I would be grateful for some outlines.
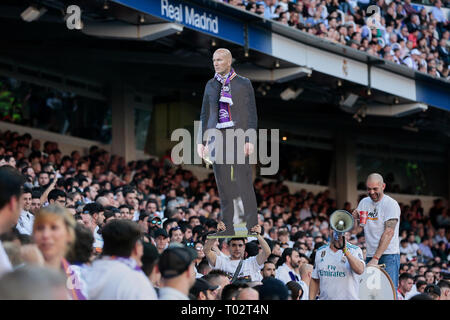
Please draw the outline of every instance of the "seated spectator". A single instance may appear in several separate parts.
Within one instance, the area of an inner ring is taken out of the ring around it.
[[[183,247],[174,246],[167,249],[161,254],[158,264],[162,279],[162,286],[159,291],[159,300],[189,300],[188,294],[196,280],[196,276],[194,262],[196,255],[195,250]]]
[[[86,276],[89,298],[95,300],[156,300],[157,296],[156,292],[149,280],[139,266],[138,262],[131,257],[134,255],[141,259],[143,252],[141,240],[143,234],[137,224],[133,222],[125,220],[113,220],[105,225],[102,231],[104,243],[103,248],[102,257],[94,261],[89,271]]]

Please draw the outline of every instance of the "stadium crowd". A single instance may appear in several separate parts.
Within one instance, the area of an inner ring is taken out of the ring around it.
[[[42,142],[28,134],[7,131],[0,134],[0,299],[137,299],[260,300],[281,299],[308,300],[316,250],[330,241],[329,215],[338,208],[329,191],[314,194],[305,190],[292,195],[282,181],[265,183],[257,177],[254,181],[261,237],[207,240],[207,234],[216,230],[221,221],[220,204],[213,174],[201,182],[189,171],[174,166],[168,158],[129,162],[95,146],[91,147],[87,156],[75,150],[69,155],[63,155],[55,142]],[[400,237],[401,260],[398,298],[449,299],[449,209],[443,199],[437,199],[429,212],[425,213],[419,200],[409,204],[401,204]],[[242,270],[251,274],[251,279],[240,278],[218,266],[237,256],[253,262],[242,265]],[[358,233],[346,235],[349,242],[361,248],[365,259],[365,238],[361,228]],[[5,221],[19,205],[21,214],[11,228]],[[352,204],[346,203],[343,209],[352,212]],[[213,251],[214,263],[207,259]],[[3,247],[8,257],[2,255]]]
[[[243,10],[247,10],[292,27],[335,43],[346,45],[374,56],[388,60],[436,77],[448,80],[450,60],[449,52],[450,44],[449,38],[450,34],[448,20],[442,9],[443,5],[441,0],[434,0],[432,9],[428,13],[425,7],[421,6],[419,11],[413,7],[410,0],[401,1],[369,0],[246,0],[222,0]],[[379,9],[379,15],[367,10],[370,5],[376,5]]]

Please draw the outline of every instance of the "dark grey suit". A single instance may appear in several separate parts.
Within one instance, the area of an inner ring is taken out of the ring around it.
[[[240,196],[243,202],[245,219],[248,230],[257,224],[257,210],[256,199],[253,187],[252,178],[252,169],[246,156],[246,164],[226,164],[224,159],[223,164],[213,163],[213,168],[220,198],[223,220],[228,230],[233,230],[233,223],[234,209],[233,200]],[[249,79],[237,75],[230,83],[233,104],[230,108],[231,116],[234,123],[233,129],[243,129],[244,131],[257,128],[257,115],[254,91],[251,83]],[[202,137],[205,130],[215,128],[218,122],[218,104],[222,84],[213,78],[208,81],[205,88],[200,119],[202,125],[199,131]],[[236,146],[235,143],[234,158],[236,162],[237,152],[244,150],[244,145]],[[223,134],[224,146],[223,155],[225,160],[226,148],[225,129],[220,129]],[[235,180],[231,181],[231,166],[233,166]]]

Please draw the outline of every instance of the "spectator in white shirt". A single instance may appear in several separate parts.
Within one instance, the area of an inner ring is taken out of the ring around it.
[[[261,273],[263,277],[263,279],[269,277],[275,277],[276,275],[276,267],[274,263],[270,261],[266,261],[262,270],[261,269]]]
[[[141,260],[143,253],[142,232],[137,224],[130,221],[114,219],[107,223],[102,231],[104,242],[102,257],[94,261],[86,276],[89,298],[96,300],[156,300],[157,296],[156,292],[148,278],[141,269],[137,260]]]
[[[436,0],[435,5],[431,10],[431,14],[432,13],[434,18],[440,23],[445,23],[447,19],[445,17],[443,12],[441,8],[442,4],[441,0]]]
[[[10,166],[6,165],[0,167],[0,234],[7,232],[16,225],[20,214],[20,204],[21,186],[25,183],[25,179],[17,170]],[[0,276],[12,270],[12,265],[7,255],[4,250],[1,241],[0,244]]]
[[[407,273],[402,273],[399,277],[399,286],[397,292],[397,300],[406,300],[406,294],[411,291],[412,287],[414,283],[414,277],[410,274],[406,272]]]
[[[84,222],[85,219],[90,220],[91,224],[86,226],[91,228],[94,236],[94,243],[93,247],[95,248],[97,252],[100,252],[103,247],[103,240],[102,236],[99,232],[105,218],[104,215],[104,208],[100,204],[94,203],[90,203],[85,205],[81,214]]]
[[[161,273],[161,284],[162,286],[159,291],[159,300],[189,300],[189,292],[196,280],[196,275],[194,262],[197,255],[195,251],[180,244],[178,245],[174,245],[166,249],[161,255],[158,264],[159,269]]]
[[[241,269],[238,275],[235,275],[240,279],[247,279],[251,281],[260,281],[262,278],[260,271],[263,267],[263,265],[271,252],[270,247],[261,235],[261,225],[256,225],[249,231],[254,232],[262,249],[257,256],[253,256],[245,259],[245,238],[231,238],[229,241],[230,252],[231,254],[229,258],[219,255],[212,250],[216,239],[208,239],[205,244],[204,248],[204,252],[210,265],[214,269],[225,270],[232,278],[235,273],[241,261],[242,261]],[[217,227],[218,231],[225,230],[225,226],[223,222],[220,222]]]
[[[21,197],[21,204],[22,208],[20,216],[17,223],[16,227],[21,234],[31,235],[33,226],[34,219],[34,215],[30,212],[31,208],[31,206],[32,194],[30,189],[25,189],[22,194]]]
[[[299,265],[300,257],[297,249],[287,248],[283,252],[281,259],[278,262],[279,266],[276,271],[276,278],[280,280],[285,284],[290,281],[294,281],[299,282],[300,280],[300,276],[295,270]]]

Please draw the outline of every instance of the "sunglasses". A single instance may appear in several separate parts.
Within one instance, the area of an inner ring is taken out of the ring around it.
[[[162,222],[158,220],[151,220],[150,223],[160,225],[162,224]]]

